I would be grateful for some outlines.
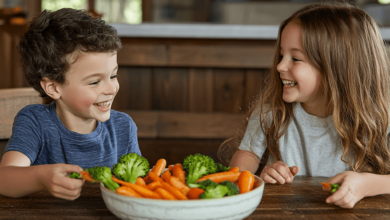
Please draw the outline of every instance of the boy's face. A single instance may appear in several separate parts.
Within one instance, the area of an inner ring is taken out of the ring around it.
[[[64,124],[68,124],[79,125],[84,122],[88,123],[96,120],[103,122],[110,118],[110,111],[113,100],[119,89],[119,84],[117,80],[117,72],[118,66],[116,53],[80,53],[76,62],[72,63],[70,68],[66,75],[66,83],[62,86],[59,87],[61,97],[56,101],[57,105],[57,113]]]

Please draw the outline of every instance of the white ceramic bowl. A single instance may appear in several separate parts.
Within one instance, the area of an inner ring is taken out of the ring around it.
[[[250,215],[256,208],[259,204],[263,195],[264,185],[264,181],[255,175],[255,180],[254,189],[250,192],[233,196],[217,199],[197,200],[175,201],[140,198],[126,196],[118,194],[108,189],[101,185],[101,190],[103,199],[108,209],[116,216],[121,219],[132,219],[147,220],[151,219],[162,220],[166,220],[170,219],[175,220],[199,220],[216,219],[225,220],[242,219]]]

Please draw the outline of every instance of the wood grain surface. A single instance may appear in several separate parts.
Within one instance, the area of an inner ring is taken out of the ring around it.
[[[244,220],[265,219],[372,219],[389,219],[390,213],[390,195],[382,195],[366,198],[357,203],[353,209],[344,209],[324,202],[329,193],[322,191],[319,182],[328,180],[327,178],[315,177],[296,177],[291,184],[278,185],[266,184],[262,200],[256,210]],[[98,184],[85,183],[80,197],[74,201],[70,201],[54,198],[46,191],[33,194],[24,198],[14,199],[0,196],[0,219],[103,219],[117,219],[106,207],[102,198]]]

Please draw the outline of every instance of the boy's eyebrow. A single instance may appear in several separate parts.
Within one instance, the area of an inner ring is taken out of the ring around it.
[[[97,73],[90,75],[83,78],[82,80],[87,80],[85,79],[92,78],[93,77],[102,75],[102,73]],[[115,72],[118,68],[118,64],[113,70],[112,72]]]

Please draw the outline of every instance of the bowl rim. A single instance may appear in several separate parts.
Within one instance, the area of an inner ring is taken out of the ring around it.
[[[203,203],[203,204],[207,201],[228,201],[228,199],[232,199],[236,198],[240,196],[244,196],[251,197],[262,192],[263,192],[265,186],[265,182],[258,176],[255,175],[255,184],[257,183],[258,184],[256,188],[255,188],[249,192],[221,198],[212,199],[208,199],[180,200],[169,200],[159,199],[143,198],[128,196],[123,195],[116,193],[116,192],[109,189],[104,186],[103,183],[100,183],[100,188],[103,195],[103,191],[112,195],[113,196],[117,196],[120,198],[127,200],[142,201],[146,201],[150,203],[159,203],[163,202],[178,203],[182,204],[183,202],[187,204],[190,203]]]

